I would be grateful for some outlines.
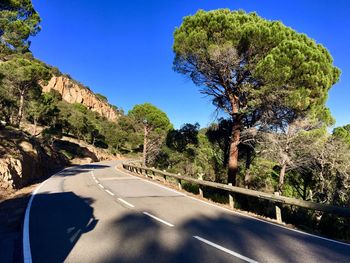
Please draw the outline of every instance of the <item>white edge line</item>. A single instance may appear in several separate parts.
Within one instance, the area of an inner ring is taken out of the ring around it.
[[[204,201],[191,196],[185,196],[196,201],[221,209],[231,213],[236,214],[239,216],[241,216],[249,218],[265,223],[278,227],[282,228],[289,231],[297,232],[297,233],[313,237],[323,240],[339,244],[347,246],[350,246],[350,244],[335,240],[319,236],[299,230],[286,227],[282,225],[277,224],[266,220],[266,221],[262,219],[242,213],[219,206],[215,204]]]
[[[210,241],[205,239],[198,236],[192,236],[196,239],[200,241],[217,249],[227,253],[236,257],[250,263],[258,263],[258,262],[254,260],[244,256],[238,253],[221,246],[214,243]]]
[[[151,183],[158,186],[180,194],[183,196],[194,200],[220,209],[241,216],[249,218],[265,223],[291,231],[308,236],[331,242],[342,245],[349,246],[350,248],[350,244],[320,236],[305,232],[304,232],[300,230],[289,228],[285,226],[274,223],[266,220],[260,219],[259,218],[226,208],[212,203],[201,200],[197,198],[180,193],[174,190],[160,184],[151,182],[142,178],[132,175],[129,174],[123,171],[116,167],[115,167],[118,171],[131,176],[138,178],[143,181]]]
[[[43,185],[48,181],[51,177],[42,182],[38,187],[37,185],[36,189],[32,193],[29,200],[26,208],[23,226],[23,259],[24,263],[32,263],[32,259],[30,241],[29,227],[30,223],[30,212],[33,200],[35,196]]]
[[[117,198],[119,201],[125,204],[130,207],[134,208],[135,206],[126,201],[121,198]]]
[[[106,190],[107,193],[113,196],[115,195],[115,194],[108,190]]]
[[[164,224],[170,227],[174,227],[174,225],[165,221],[166,220],[163,220],[147,212],[143,212],[143,214],[144,214]]]

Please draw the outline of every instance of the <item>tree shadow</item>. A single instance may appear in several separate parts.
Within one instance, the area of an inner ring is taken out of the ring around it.
[[[179,234],[174,236],[174,232],[178,231],[171,228],[165,228],[160,224],[151,218],[140,213],[130,213],[116,220],[111,223],[110,228],[116,238],[114,243],[118,244],[117,249],[110,253],[104,258],[99,260],[101,262],[112,262],[129,263],[150,262],[200,262],[203,257],[199,248],[192,239],[188,238],[183,239]]]
[[[304,262],[308,260],[318,260],[322,262],[350,262],[350,256],[349,247],[305,235],[254,219],[220,213],[215,217],[205,217],[189,219],[182,224],[172,228],[167,227],[140,213],[130,213],[114,221],[109,227],[115,237],[116,248],[112,253],[106,254],[105,258],[99,260],[103,262],[118,262],[127,263],[152,262],[241,262],[238,258],[211,247],[197,240],[192,236],[199,236],[259,262]]]
[[[47,194],[45,193],[36,195],[33,203],[30,215],[30,233],[36,233],[30,235],[30,239],[33,262],[63,262],[67,257],[81,236],[81,235],[94,229],[98,221],[94,216],[93,209],[90,205],[95,200],[79,197],[72,192],[65,192],[63,193],[53,193]]]
[[[80,173],[85,173],[90,172],[96,169],[103,169],[112,167],[108,165],[96,164],[85,164],[87,165],[82,165],[74,166],[66,168],[59,172],[55,174],[55,176],[64,177],[69,176],[73,176]]]
[[[0,261],[4,263],[11,262],[22,262],[22,232],[23,220],[27,203],[30,197],[30,194],[23,194],[14,198],[13,198],[0,201]]]

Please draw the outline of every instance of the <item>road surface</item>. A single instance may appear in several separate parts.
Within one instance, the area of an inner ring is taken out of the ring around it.
[[[163,186],[128,174],[114,168],[121,161],[109,161],[69,168],[55,175],[46,181],[33,197],[24,228],[24,253],[26,261],[41,262],[114,262],[130,263],[151,262],[294,262],[350,262],[350,245],[340,243],[295,231],[237,213],[209,204]]]

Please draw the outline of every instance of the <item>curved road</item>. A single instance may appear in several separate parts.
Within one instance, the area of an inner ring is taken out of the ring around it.
[[[29,216],[29,230],[30,251],[28,242],[24,242],[25,256],[31,251],[32,262],[136,262],[258,262],[350,262],[350,245],[313,236],[239,214],[198,200],[158,184],[134,177],[114,168],[121,161],[109,161],[69,168],[53,176],[43,184],[33,199]]]

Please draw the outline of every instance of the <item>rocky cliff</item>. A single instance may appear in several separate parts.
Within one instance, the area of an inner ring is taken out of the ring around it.
[[[100,98],[87,88],[65,76],[54,76],[48,83],[47,85],[42,85],[43,91],[48,92],[52,90],[56,90],[62,95],[62,99],[70,103],[80,103],[86,106],[90,110],[98,113],[104,117],[111,121],[116,121],[118,118],[118,112],[106,101]]]

